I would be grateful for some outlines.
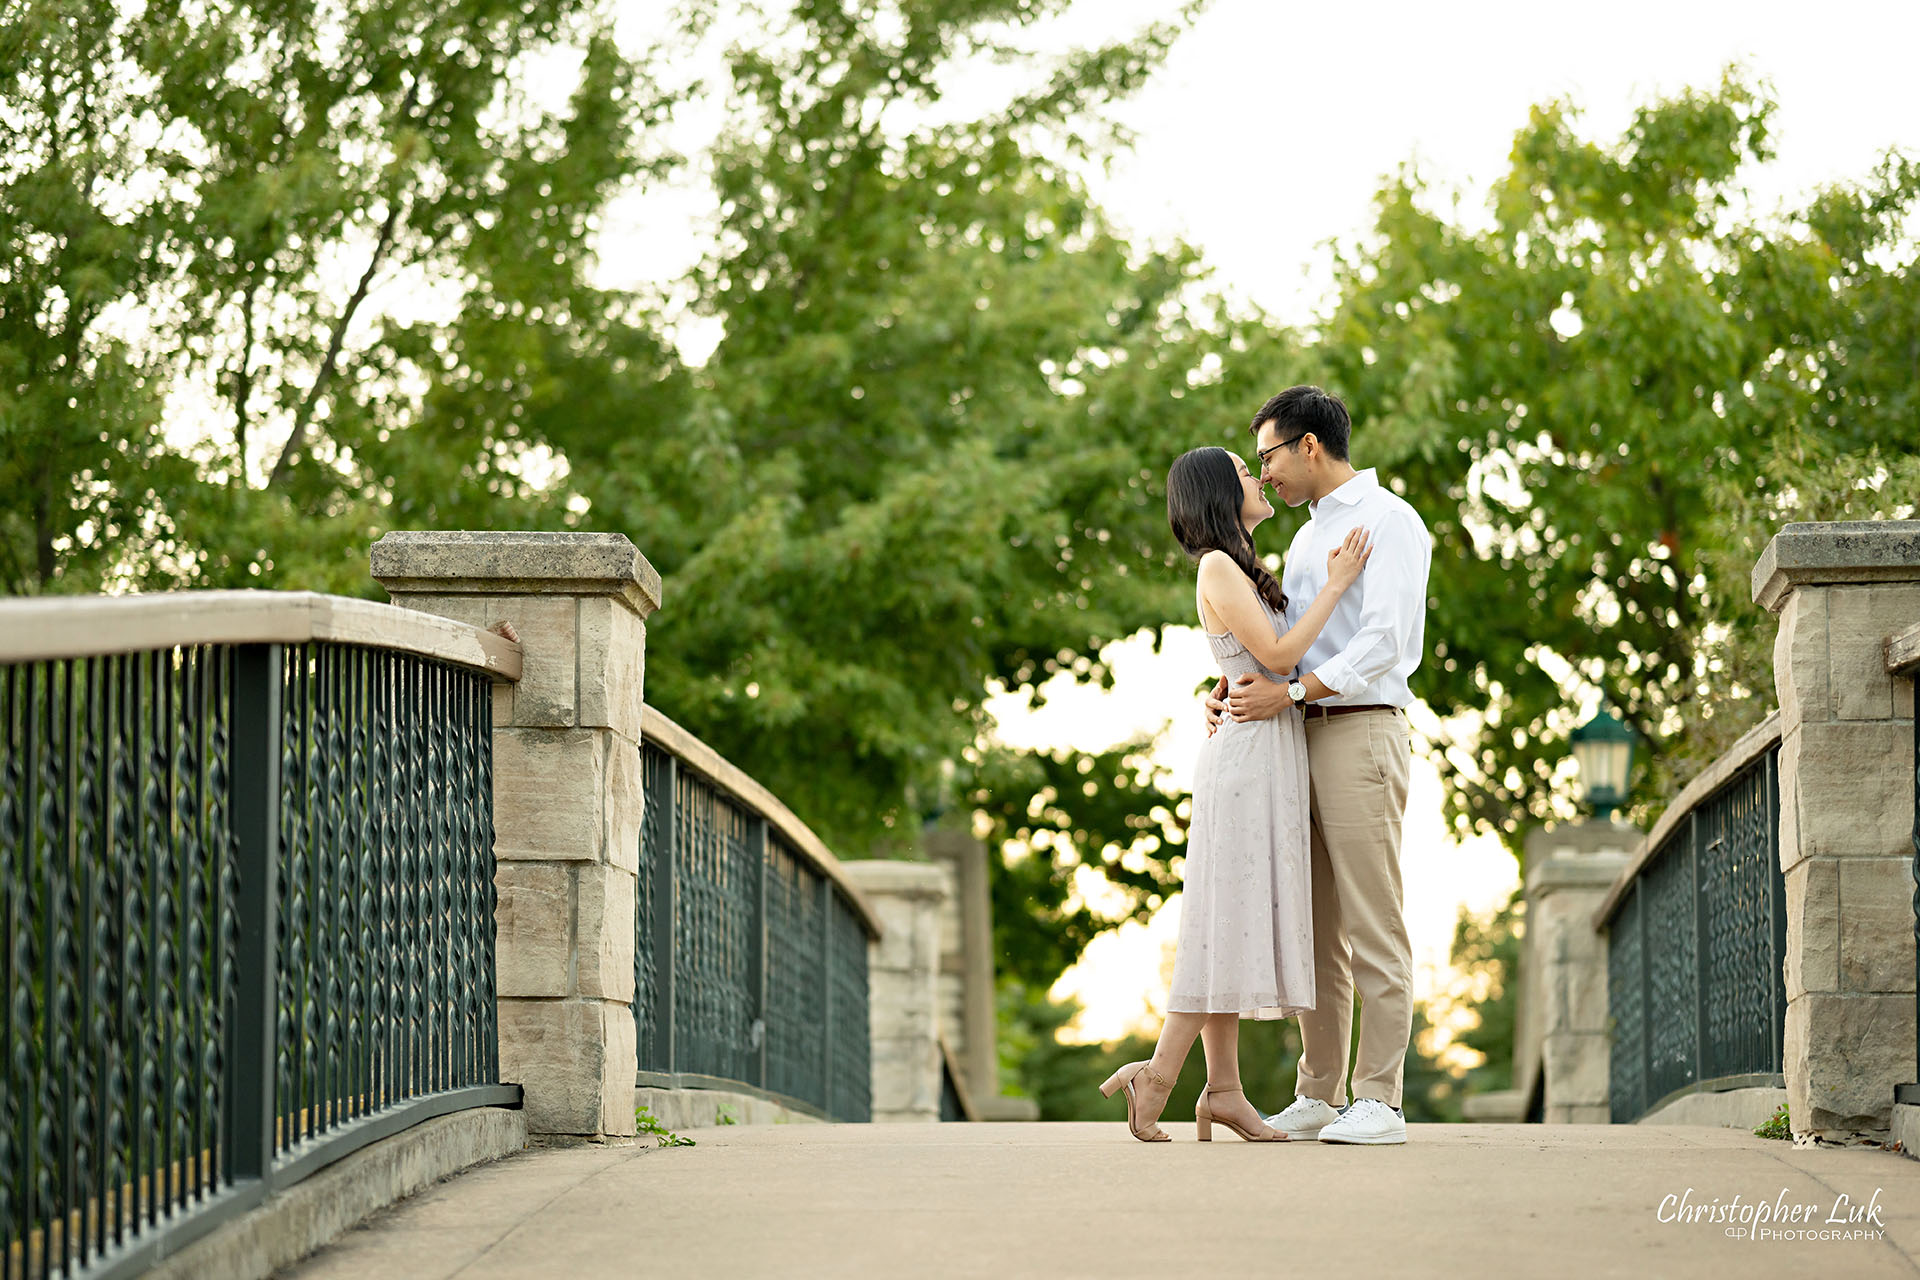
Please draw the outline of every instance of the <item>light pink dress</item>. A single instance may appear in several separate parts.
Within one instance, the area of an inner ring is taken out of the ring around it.
[[[1167,1008],[1169,1012],[1234,1012],[1257,1019],[1286,1018],[1315,1007],[1309,833],[1309,779],[1302,713],[1289,707],[1272,720],[1225,721],[1202,748],[1195,772],[1176,953]],[[1254,673],[1277,679],[1231,633],[1206,635],[1229,685],[1242,674]],[[1262,599],[1261,604],[1277,634],[1284,633],[1286,621]]]

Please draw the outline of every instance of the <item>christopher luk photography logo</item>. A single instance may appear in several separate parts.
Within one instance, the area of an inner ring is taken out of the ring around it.
[[[1881,1240],[1884,1236],[1879,1187],[1863,1202],[1839,1192],[1830,1205],[1807,1202],[1790,1202],[1784,1187],[1773,1200],[1749,1200],[1737,1193],[1730,1199],[1702,1200],[1691,1186],[1681,1193],[1665,1195],[1655,1212],[1659,1222],[1721,1225],[1729,1238],[1762,1241],[1799,1240]]]

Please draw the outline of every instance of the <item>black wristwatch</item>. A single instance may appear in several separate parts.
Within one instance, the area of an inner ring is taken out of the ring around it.
[[[1294,708],[1303,710],[1307,702],[1307,691],[1304,683],[1296,678],[1286,686],[1288,695]]]

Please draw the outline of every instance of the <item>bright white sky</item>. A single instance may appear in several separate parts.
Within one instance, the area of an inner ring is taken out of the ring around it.
[[[1911,60],[1920,43],[1920,2],[1838,0],[1813,8],[1764,0],[1736,6],[1695,0],[1625,0],[1605,7],[1513,2],[1297,4],[1266,0],[1216,0],[1151,84],[1119,113],[1139,133],[1136,149],[1094,180],[1095,193],[1123,225],[1150,242],[1178,237],[1200,247],[1226,290],[1296,324],[1310,324],[1330,285],[1328,242],[1364,234],[1380,179],[1411,160],[1434,187],[1462,192],[1465,210],[1479,211],[1532,104],[1567,97],[1584,109],[1583,132],[1604,141],[1617,137],[1638,105],[1689,86],[1710,87],[1737,61],[1769,82],[1782,106],[1774,118],[1777,160],[1749,178],[1756,207],[1768,211],[1825,183],[1864,176],[1889,146],[1920,153],[1920,99]],[[1037,716],[1010,698],[994,703],[1006,740],[1023,745],[1098,748],[1172,721],[1158,752],[1184,787],[1201,740],[1190,689],[1211,662],[1197,631],[1179,628],[1157,657],[1139,640],[1118,646],[1114,693],[1062,689]],[[1403,870],[1421,994],[1443,985],[1448,945],[1461,906],[1482,912],[1504,900],[1516,883],[1514,862],[1492,840],[1455,844],[1439,820],[1440,787],[1431,769],[1417,764],[1405,827]],[[1168,908],[1149,926],[1130,926],[1097,942],[1055,990],[1086,1002],[1081,1034],[1102,1039],[1121,1033],[1153,1009],[1178,912]],[[603,260],[610,284],[674,280],[706,248],[712,204],[695,173],[673,191],[654,191],[622,206],[610,223]],[[1166,0],[1083,0],[1040,34],[1050,48],[1102,42],[1175,10]],[[688,111],[677,144],[696,155],[717,117]],[[688,358],[702,359],[714,336],[690,325],[681,336]],[[960,91],[1004,89],[999,72],[984,72]],[[643,24],[656,5],[629,0],[623,15]],[[1364,435],[1356,437],[1356,461],[1365,466]]]

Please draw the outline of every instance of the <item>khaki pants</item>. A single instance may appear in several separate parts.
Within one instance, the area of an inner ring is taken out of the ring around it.
[[[1401,1106],[1404,1061],[1412,1028],[1412,954],[1405,921],[1399,856],[1410,763],[1409,731],[1403,712],[1370,711],[1306,720],[1311,785],[1311,846],[1316,1008],[1300,1017],[1303,1047],[1295,1092],[1339,1106],[1344,1104],[1355,987],[1361,996],[1360,1033],[1352,1071],[1352,1095]]]

